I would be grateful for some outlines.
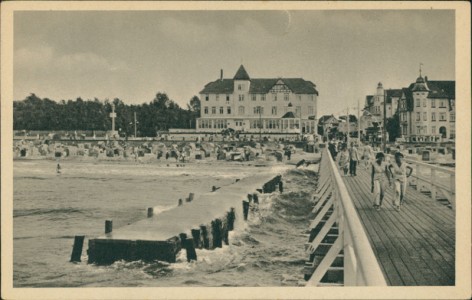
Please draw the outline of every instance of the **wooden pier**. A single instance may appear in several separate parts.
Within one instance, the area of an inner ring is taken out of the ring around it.
[[[353,201],[384,274],[388,284],[395,286],[442,286],[455,284],[455,211],[411,187],[407,187],[406,198],[399,213],[393,208],[394,187],[387,188],[387,192],[380,211],[376,211],[373,207],[372,195],[370,191],[370,171],[358,168],[357,177],[343,177],[344,181]]]

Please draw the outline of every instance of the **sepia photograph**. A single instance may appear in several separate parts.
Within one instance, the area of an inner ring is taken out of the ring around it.
[[[350,299],[462,299],[471,298],[470,141],[470,2],[254,2],[30,2],[15,1],[2,4],[2,70],[1,99],[2,299]]]

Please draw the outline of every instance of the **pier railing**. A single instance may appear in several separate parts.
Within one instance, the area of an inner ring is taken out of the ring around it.
[[[414,179],[409,180],[409,184],[416,187],[416,189],[422,192],[422,193],[430,195],[433,200],[446,201],[450,204],[450,208],[455,209],[455,169],[446,168],[410,159],[404,159],[413,170],[411,177]],[[392,155],[388,155],[389,162],[394,162],[394,158]]]
[[[387,286],[386,281],[366,234],[346,187],[332,158],[328,151],[324,149],[320,163],[318,187],[314,196],[315,206],[313,210],[314,218],[310,226],[310,237],[306,249],[309,258],[305,265],[305,277],[308,281],[307,286],[334,286],[338,285],[351,286]]]

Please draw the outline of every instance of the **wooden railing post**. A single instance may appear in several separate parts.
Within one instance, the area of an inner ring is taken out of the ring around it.
[[[431,168],[430,185],[431,198],[434,200],[436,200],[436,187],[434,183],[436,175],[436,173],[434,168]]]

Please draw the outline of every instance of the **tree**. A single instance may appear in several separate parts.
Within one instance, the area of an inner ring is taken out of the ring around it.
[[[387,119],[386,122],[386,129],[389,135],[389,141],[391,142],[395,141],[395,139],[401,136],[400,131],[400,124],[399,115],[397,111],[392,117]]]
[[[200,113],[201,108],[201,104],[200,100],[197,96],[193,96],[190,100],[188,105],[187,106],[189,111],[196,112]]]

